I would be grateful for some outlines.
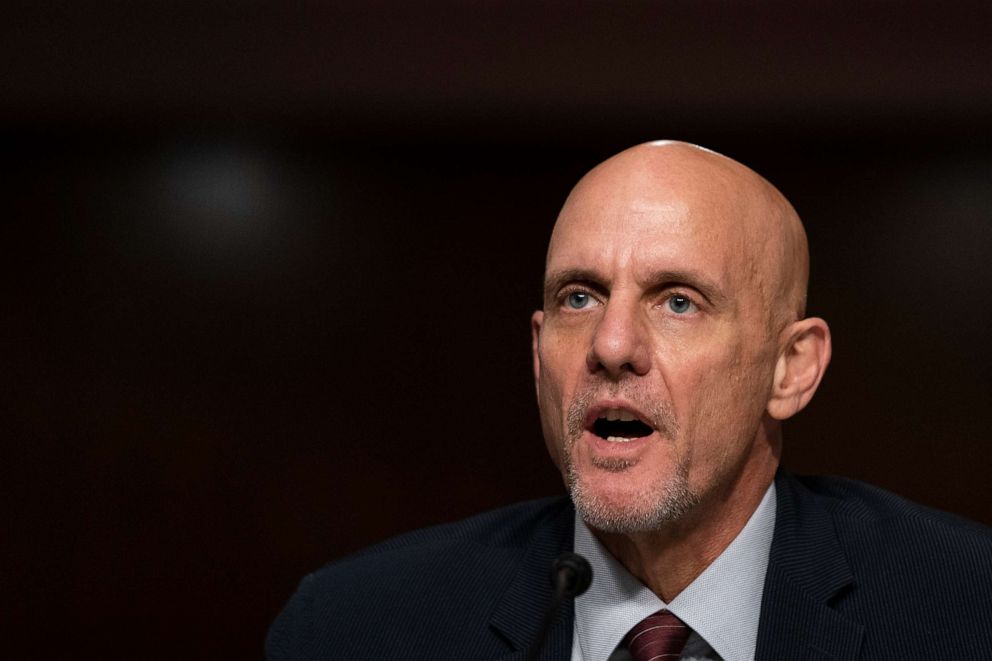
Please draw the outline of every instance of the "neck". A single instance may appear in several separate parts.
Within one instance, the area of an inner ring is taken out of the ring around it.
[[[623,534],[592,531],[606,548],[630,573],[641,581],[665,602],[669,603],[702,573],[734,540],[756,510],[774,477],[778,462],[778,452],[773,452],[753,467],[750,462],[735,481],[707,495],[685,516],[658,529]]]

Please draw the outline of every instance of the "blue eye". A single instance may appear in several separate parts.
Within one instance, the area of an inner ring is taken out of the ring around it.
[[[688,297],[679,295],[673,295],[668,300],[668,307],[674,312],[678,314],[684,314],[690,311],[694,306],[692,302]]]
[[[576,309],[582,309],[588,306],[592,299],[588,293],[582,292],[573,292],[567,295],[566,302],[569,308]]]

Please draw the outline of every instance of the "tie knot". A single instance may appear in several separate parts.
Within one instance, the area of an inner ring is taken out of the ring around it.
[[[647,617],[635,626],[625,637],[625,642],[634,661],[670,660],[679,658],[689,636],[690,631],[689,627],[673,614],[665,609]]]

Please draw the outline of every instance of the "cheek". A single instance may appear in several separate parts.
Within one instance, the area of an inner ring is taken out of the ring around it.
[[[709,358],[697,357],[686,363],[687,367],[672,378],[678,383],[675,405],[683,412],[682,427],[683,443],[695,464],[713,462],[720,464],[732,459],[754,435],[764,408],[759,395],[762,391],[755,365],[741,360],[742,350],[739,345],[734,345],[720,355],[709,354]]]
[[[586,354],[583,327],[572,327],[560,328],[553,319],[545,325],[545,334],[540,345],[539,394],[538,399],[543,433],[546,445],[553,461],[561,470],[567,437],[566,420],[568,409],[584,377],[586,369]]]
[[[543,435],[548,450],[554,463],[560,468],[562,464],[561,455],[564,436],[564,409],[562,389],[561,385],[556,377],[557,372],[553,368],[552,364],[542,356],[541,366],[539,374],[539,390],[538,403]]]
[[[576,342],[560,333],[548,333],[539,349],[540,357],[539,382],[540,393],[539,397],[542,411],[555,406],[560,413],[565,407],[564,401],[573,394],[577,383],[581,377],[585,364],[585,354]]]

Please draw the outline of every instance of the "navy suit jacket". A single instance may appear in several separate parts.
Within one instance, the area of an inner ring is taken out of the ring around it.
[[[781,471],[776,478],[777,515],[761,608],[756,659],[900,659],[992,659],[992,529],[909,502],[877,488],[838,478],[797,478]],[[574,509],[566,498],[555,498],[516,505],[451,524],[409,533],[333,563],[306,577],[269,632],[265,650],[269,661],[330,659],[515,661],[524,659],[550,597],[550,567],[554,557],[573,546]],[[550,631],[541,659],[569,661],[572,641],[573,609],[569,602]]]

